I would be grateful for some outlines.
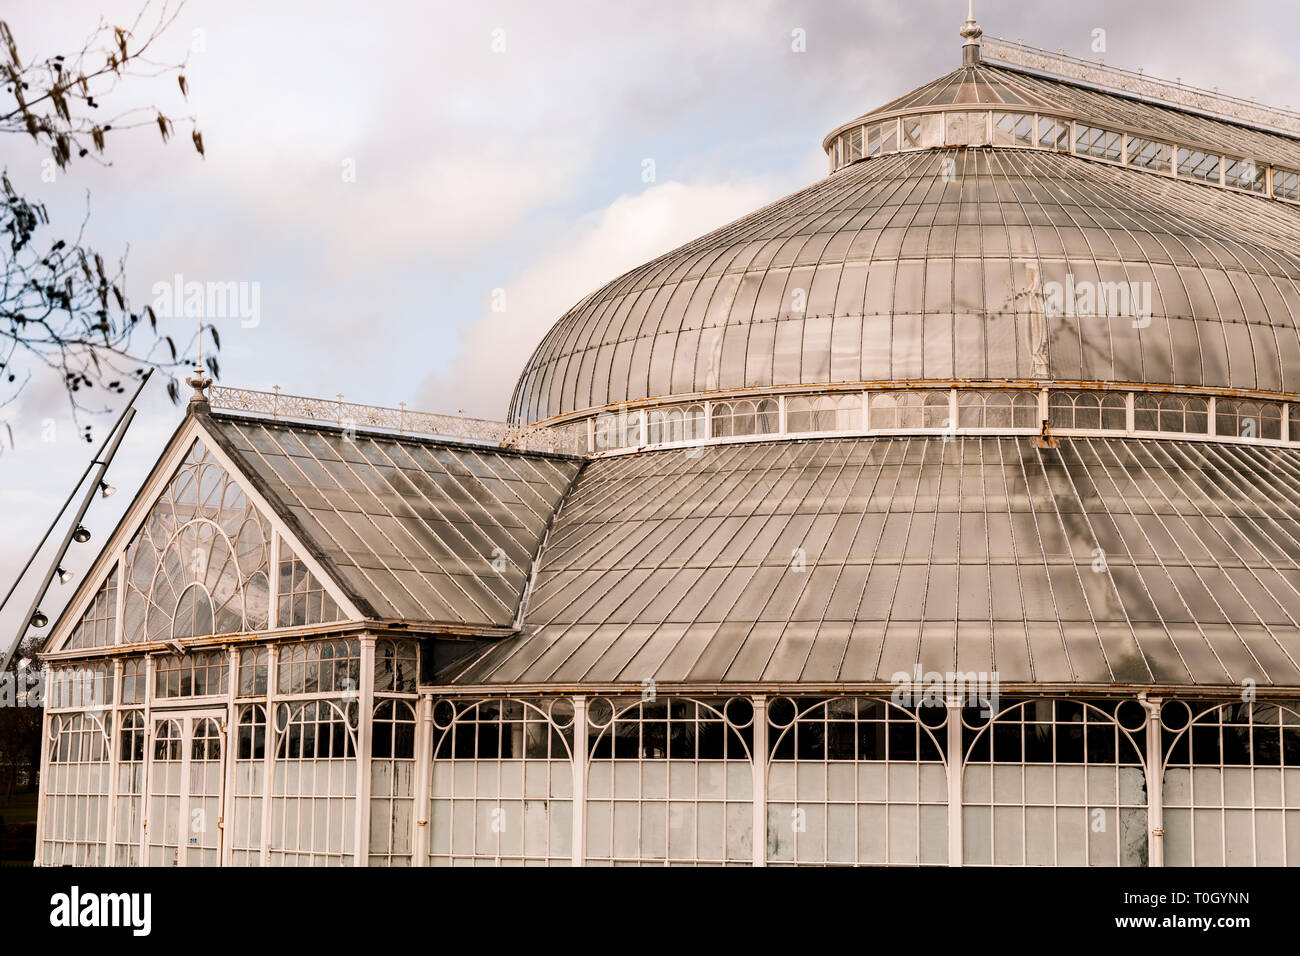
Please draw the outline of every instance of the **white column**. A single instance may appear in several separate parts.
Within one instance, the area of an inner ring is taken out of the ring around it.
[[[238,740],[238,711],[236,700],[239,676],[239,650],[232,646],[229,651],[229,662],[227,686],[227,716],[223,730],[223,757],[225,764],[223,775],[218,818],[219,866],[231,866],[233,857],[232,836],[233,828],[227,828],[227,820],[232,818],[235,804],[232,791],[235,781]]]
[[[962,735],[962,698],[955,697],[948,700],[947,725],[948,826],[948,854],[950,866],[962,866],[964,861],[963,836],[963,803],[962,780],[964,761]]]
[[[1144,694],[1139,696],[1139,702],[1145,706],[1148,712],[1146,732],[1146,756],[1145,767],[1148,807],[1147,805],[1149,848],[1148,866],[1163,867],[1163,839],[1164,835],[1163,818],[1163,755],[1160,718],[1161,698],[1147,699]]]
[[[156,659],[154,655],[145,656],[145,682],[143,698],[144,708],[144,746],[141,788],[141,820],[139,838],[140,860],[142,866],[148,866],[148,817],[152,809],[150,795],[153,758],[153,737],[152,704],[155,688]]]
[[[765,695],[756,695],[752,698],[753,714],[752,777],[753,807],[753,866],[764,867],[766,863],[767,794],[766,789],[768,748],[767,719],[766,713],[767,699]]]
[[[573,794],[572,813],[572,866],[585,866],[585,810],[587,786],[588,743],[587,698],[583,695],[575,695],[573,699],[574,711],[574,732],[572,770],[573,776],[572,790]]]
[[[358,767],[356,803],[356,853],[354,863],[358,866],[368,866],[371,767],[370,763],[373,723],[375,655],[375,636],[367,634],[360,638],[361,661],[359,698],[357,763]]]
[[[417,702],[416,713],[417,724],[416,728],[415,803],[413,816],[415,823],[415,831],[412,844],[413,866],[428,866],[429,844],[430,790],[432,767],[433,733],[432,718],[432,694],[421,694]]]
[[[44,829],[49,762],[53,745],[49,735],[51,716],[48,697],[49,687],[48,678],[51,670],[46,664],[43,678],[45,699],[41,727],[41,756],[37,782],[38,790],[38,799],[35,842],[35,854],[34,865],[41,865],[44,837]]]
[[[264,751],[264,775],[261,807],[262,813],[261,826],[260,866],[267,867],[270,861],[270,833],[276,735],[275,730],[276,717],[274,700],[277,692],[278,672],[278,655],[279,645],[272,644],[268,647],[267,666],[268,670],[267,677],[266,720]]]
[[[123,665],[121,659],[110,662],[112,675],[111,682],[113,704],[107,709],[108,721],[109,773],[106,820],[107,836],[106,843],[107,865],[112,866],[115,862],[114,857],[115,817],[119,774],[118,769],[121,732],[120,727],[123,711],[121,705],[122,675]]]
[[[281,555],[281,539],[279,534],[272,534],[270,544],[268,587],[268,600],[269,604],[268,617],[268,628],[273,629],[286,623],[278,621],[279,587],[279,570]]]

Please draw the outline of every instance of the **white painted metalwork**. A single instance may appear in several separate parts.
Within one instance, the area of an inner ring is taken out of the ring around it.
[[[1300,113],[1257,104],[1253,101],[1145,75],[1066,55],[1062,51],[1052,52],[984,34],[981,46],[981,58],[1137,96],[1144,99],[1202,112],[1221,118],[1293,133],[1300,133]]]
[[[542,428],[489,420],[406,410],[404,406],[396,408],[349,403],[333,400],[213,385],[209,390],[209,404],[213,409],[269,416],[272,420],[309,421],[335,424],[346,429],[380,430],[405,435],[424,435],[475,443],[484,443],[530,451],[584,455],[588,447],[584,428],[578,429]]]
[[[1170,700],[1160,709],[1160,723],[1165,739],[1163,766],[1163,823],[1166,866],[1300,866],[1300,712],[1294,707],[1248,700],[1226,703]]]
[[[590,752],[586,800],[586,859],[588,863],[658,865],[682,864],[751,865],[754,857],[753,777],[750,761],[754,708],[748,697],[715,702],[673,697],[628,702],[596,698],[589,701]]]
[[[964,714],[963,819],[964,863],[1004,865],[1146,865],[1148,858],[1148,811],[1144,764],[1146,710],[1135,700],[1109,703],[1045,698],[1011,704],[989,720],[972,710]]]
[[[464,864],[572,863],[574,707],[568,697],[534,702],[511,699],[467,702],[435,700],[432,719],[435,728],[430,811],[430,863],[436,866]]]
[[[782,696],[769,701],[768,716],[772,741],[767,788],[766,863],[943,865],[949,863],[948,789],[945,758],[947,711],[945,707],[920,707],[916,714],[883,699],[846,696],[800,704]]]
[[[50,757],[46,775],[42,781],[42,794],[46,807],[40,859],[43,865],[107,865],[109,861],[108,807],[111,793],[110,752],[112,745],[112,712],[62,713],[50,718],[48,742]]]

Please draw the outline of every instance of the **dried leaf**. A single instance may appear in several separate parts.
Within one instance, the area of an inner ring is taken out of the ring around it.
[[[192,139],[196,149],[201,156],[205,156],[205,152],[201,133],[197,130],[192,131]]]

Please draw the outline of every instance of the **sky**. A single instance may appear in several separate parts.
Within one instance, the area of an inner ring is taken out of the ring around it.
[[[173,79],[132,81],[111,105],[158,106],[170,115],[193,116],[207,153],[201,158],[182,134],[164,146],[150,128],[123,132],[109,141],[109,166],[77,162],[51,184],[41,181],[43,155],[24,141],[4,142],[0,162],[17,190],[47,202],[55,229],[75,230],[88,213],[87,239],[110,259],[127,254],[127,294],[138,308],[177,282],[238,282],[250,297],[243,317],[218,318],[223,384],[448,413],[503,419],[517,375],[550,325],[586,294],[625,271],[826,175],[821,138],[836,126],[958,67],[966,3],[959,0],[669,0],[665,2],[485,2],[290,0],[188,0],[160,43],[158,59],[184,63],[191,95],[183,101]],[[974,13],[986,33],[1269,103],[1300,106],[1300,5],[1283,2],[979,2]],[[0,456],[0,585],[6,591],[115,417],[111,410],[74,421],[59,379],[38,374],[0,416],[13,434]],[[95,536],[63,561],[76,580],[85,571],[182,417],[158,381],[151,383],[108,477],[120,494],[94,503],[85,522]],[[72,52],[100,21],[129,24],[143,0],[11,0],[3,13],[24,59]],[[0,615],[0,643],[11,640],[38,580],[31,579]],[[51,618],[76,581],[41,602]],[[168,330],[188,337],[195,320],[178,318]],[[77,435],[89,423],[96,446]]]

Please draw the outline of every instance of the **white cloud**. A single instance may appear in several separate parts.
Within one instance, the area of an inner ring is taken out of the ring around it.
[[[459,348],[445,371],[427,379],[418,396],[421,407],[446,413],[461,410],[478,417],[503,418],[516,378],[549,328],[583,297],[624,272],[750,212],[774,198],[781,191],[768,181],[752,180],[727,184],[685,184],[673,181],[657,185],[639,194],[622,196],[600,212],[588,216],[567,238],[505,286],[507,311],[498,314],[486,308],[482,316],[461,330]]]

